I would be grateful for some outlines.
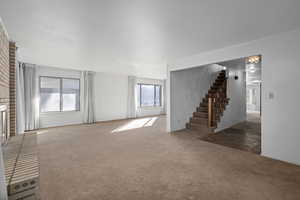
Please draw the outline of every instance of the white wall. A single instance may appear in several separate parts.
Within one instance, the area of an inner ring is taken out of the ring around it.
[[[128,82],[128,76],[119,74],[102,72],[97,72],[94,79],[95,87],[95,115],[96,121],[104,121],[122,119],[127,119],[127,104]],[[72,78],[81,78],[81,101],[80,105],[81,107],[80,111],[60,112],[54,112],[40,113],[40,127],[42,128],[75,124],[79,124],[83,123],[83,107],[82,109],[83,101],[83,82],[81,72],[76,70],[71,70],[59,68],[41,66],[37,68],[37,83],[39,83],[39,77],[42,76],[67,77]],[[158,115],[163,113],[163,107],[149,107],[147,108],[138,108],[138,117],[153,115]],[[163,80],[141,78],[137,78],[137,83],[158,84],[163,85]]]
[[[121,119],[127,119],[127,105],[128,97],[127,99],[128,87],[128,76],[124,75],[118,75],[110,73],[103,73],[97,72],[95,76],[95,107],[96,121],[103,121]],[[146,108],[138,108],[137,113],[137,117],[140,117],[154,115],[158,115],[163,113],[163,107],[148,107]],[[163,80],[152,79],[142,78],[137,78],[137,83],[154,84],[163,85]]]
[[[80,111],[55,112],[40,113],[40,128],[44,128],[48,127],[59,126],[74,124],[79,124],[83,122],[83,109],[82,107],[83,103],[83,99],[82,97],[83,93],[83,89],[82,78],[81,81],[81,91],[80,96],[81,94],[80,103]],[[40,66],[38,67],[37,68],[37,74],[36,72],[37,80],[38,85],[39,83],[39,77],[42,76],[66,77],[69,78],[81,78],[81,72],[76,70],[71,70],[58,68],[50,67]]]
[[[104,121],[122,119],[127,119],[127,105],[128,97],[127,99],[128,89],[128,76],[124,75],[119,75],[111,73],[105,73],[97,72],[95,76],[95,109],[96,121]],[[138,108],[137,112],[137,116],[140,117],[152,115],[158,115],[163,113],[163,107],[148,107],[146,108]],[[163,85],[163,80],[152,79],[142,78],[137,78],[137,83],[156,84]]]
[[[223,65],[227,67],[228,80],[227,81],[227,98],[229,98],[229,104],[227,105],[222,117],[221,117],[220,121],[217,125],[215,132],[217,132],[230,127],[238,123],[245,121],[247,117],[246,106],[246,81],[245,62],[244,58],[237,61],[231,61],[227,62]],[[234,76],[238,76],[238,80],[235,80]]]
[[[271,36],[258,40],[208,52],[189,57],[171,62],[168,66],[168,77],[170,77],[170,72],[176,70],[190,68],[190,67],[204,65],[210,63],[216,63],[223,61],[254,55],[262,55],[262,145],[262,155],[269,157],[294,163],[300,164],[300,156],[299,152],[300,140],[299,128],[300,116],[300,108],[298,105],[300,101],[300,86],[299,82],[300,72],[300,29],[297,30]],[[168,107],[167,127],[170,132],[172,110]],[[172,92],[167,86],[168,94]],[[169,87],[170,81],[167,82]],[[169,97],[168,102],[171,102]]]
[[[171,130],[174,131],[186,128],[185,125],[188,122],[190,117],[192,117],[192,113],[196,111],[196,109],[199,105],[207,93],[210,87],[223,67],[219,65],[214,64],[212,65],[207,65],[185,70],[172,72],[171,75],[171,83],[172,81],[171,90],[172,99],[171,122]]]
[[[128,81],[128,76],[124,75],[119,75],[107,73],[103,73],[97,72],[95,76],[95,109],[96,121],[103,121],[110,120],[123,119],[127,118],[127,103]]]

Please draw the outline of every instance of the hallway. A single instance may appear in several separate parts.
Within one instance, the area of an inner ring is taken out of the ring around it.
[[[260,117],[258,113],[248,113],[247,116],[247,121],[238,124],[232,127],[219,132],[215,134],[210,134],[206,136],[203,137],[202,140],[213,143],[221,145],[246,151],[258,154],[262,153],[261,152],[261,124]]]

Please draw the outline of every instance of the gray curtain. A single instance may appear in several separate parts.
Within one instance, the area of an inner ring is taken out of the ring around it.
[[[127,118],[136,118],[137,116],[137,95],[136,88],[137,80],[135,76],[128,76],[128,89],[127,112]]]
[[[0,199],[3,200],[7,200],[7,192],[6,185],[5,176],[5,172],[3,159],[2,148],[0,144]]]
[[[166,114],[167,108],[167,83],[166,85],[167,80],[164,80],[163,83],[163,110],[162,114]]]
[[[34,65],[23,63],[19,63],[19,64],[16,70],[16,78],[17,84],[16,82],[17,102],[16,106],[17,108],[17,133],[19,134],[23,133],[28,130],[34,130],[39,128],[39,98],[37,86],[36,69]]]
[[[25,105],[24,86],[24,68],[20,63],[16,68],[16,113],[17,111],[16,120],[17,125],[16,128],[16,132],[19,134],[24,133],[25,129]]]
[[[84,71],[83,74],[84,95],[83,100],[83,122],[86,123],[93,123],[95,122],[94,103],[94,77],[95,73],[90,71]]]

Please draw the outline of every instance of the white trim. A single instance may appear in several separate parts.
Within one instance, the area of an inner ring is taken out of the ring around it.
[[[8,110],[7,109],[7,105],[0,105],[0,112]]]

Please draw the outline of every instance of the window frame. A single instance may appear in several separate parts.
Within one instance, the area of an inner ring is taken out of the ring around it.
[[[39,99],[39,111],[41,114],[46,113],[51,113],[74,112],[80,112],[81,110],[81,82],[80,78],[63,77],[53,76],[39,76],[39,94],[41,90],[41,80],[42,78],[46,78],[59,79],[59,92],[60,100],[59,107],[59,111],[46,111],[42,112],[41,109],[41,102]],[[67,111],[63,111],[63,79],[76,80],[80,81],[79,82],[79,100],[78,105],[79,103],[79,109]]]
[[[138,103],[140,108],[149,107],[162,107],[162,85],[158,84],[154,84],[142,83],[137,83],[139,91],[139,101]],[[143,85],[154,86],[154,103],[153,105],[145,106],[147,105],[142,105],[142,88],[141,86]],[[156,105],[156,87],[157,87],[161,88],[159,90],[159,105]]]

